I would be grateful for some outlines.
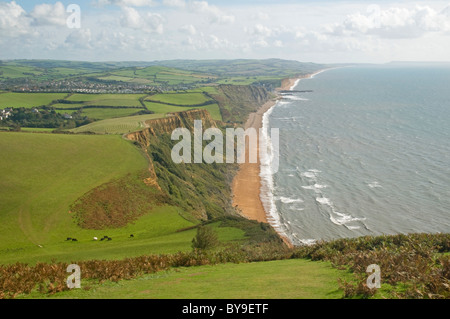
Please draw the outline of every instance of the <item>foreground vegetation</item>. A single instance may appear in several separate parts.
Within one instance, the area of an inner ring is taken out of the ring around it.
[[[450,234],[415,234],[345,239],[290,249],[277,242],[268,242],[256,244],[228,245],[216,250],[202,250],[196,249],[190,252],[180,252],[175,254],[151,255],[120,260],[102,261],[97,260],[77,262],[83,272],[83,280],[87,281],[84,291],[94,290],[90,293],[76,292],[65,296],[90,297],[99,292],[108,291],[111,285],[106,282],[120,282],[124,280],[139,279],[112,287],[116,297],[127,298],[127,293],[135,297],[144,285],[157,296],[172,298],[176,297],[180,291],[188,291],[195,283],[189,282],[179,285],[172,296],[167,288],[163,290],[156,279],[167,276],[160,271],[175,270],[181,267],[192,267],[223,264],[216,272],[210,271],[206,279],[207,283],[214,278],[215,282],[230,280],[229,276],[233,270],[242,269],[242,273],[233,273],[237,277],[243,280],[231,280],[233,285],[221,287],[211,286],[212,295],[206,291],[195,296],[202,298],[229,298],[233,292],[248,289],[252,294],[258,286],[249,287],[248,276],[254,281],[258,278],[259,285],[275,287],[281,283],[274,283],[273,279],[281,276],[274,266],[309,265],[306,269],[319,277],[315,278],[320,286],[325,275],[326,288],[314,296],[314,288],[306,296],[327,297],[347,297],[431,298],[450,298],[450,256],[444,254],[450,252]],[[45,264],[39,263],[34,266],[19,264],[0,267],[0,297],[7,298],[19,297],[24,294],[40,292],[40,296],[68,291],[66,283],[67,275],[66,270],[68,263]],[[368,289],[366,283],[367,276],[366,269],[369,264],[377,264],[381,267],[382,289]],[[302,292],[295,289],[297,283],[305,279],[305,275],[294,271],[283,274],[282,280],[289,283],[286,297],[299,296]],[[324,268],[323,260],[342,272],[329,270],[319,275]],[[299,259],[302,261],[281,263],[267,263],[267,261]],[[249,263],[264,262],[257,266],[253,265],[237,267],[229,264]],[[204,272],[206,268],[195,268],[190,273]],[[334,277],[339,286],[330,282],[330,275]],[[247,273],[256,269],[261,271],[251,276]],[[147,276],[159,273],[159,276]],[[314,277],[308,281],[314,282]]]
[[[95,281],[83,281],[82,288],[48,295],[37,292],[29,294],[18,295],[17,298],[33,298],[100,299],[205,299],[337,299],[342,297],[342,292],[336,279],[341,276],[346,278],[351,276],[346,272],[335,269],[328,262],[314,262],[302,259],[291,259],[262,262],[244,263],[231,263],[190,267],[179,267],[144,275],[128,280],[121,280],[117,282],[107,281],[100,284]]]

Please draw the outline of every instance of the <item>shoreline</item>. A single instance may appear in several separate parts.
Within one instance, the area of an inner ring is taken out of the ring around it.
[[[260,175],[261,171],[260,155],[258,149],[257,163],[248,163],[247,161],[239,166],[239,169],[232,181],[232,206],[236,208],[243,217],[261,222],[270,224],[269,219],[271,219],[270,212],[266,212],[264,205],[261,199],[262,180]],[[268,101],[255,112],[251,113],[246,121],[244,129],[252,127],[258,130],[263,127],[263,120],[264,114],[276,105],[281,96],[278,92],[292,90],[298,84],[300,80],[311,78],[327,69],[313,73],[293,78],[287,78],[282,80],[281,87],[274,90],[277,92],[277,97]],[[294,246],[290,239],[285,235],[278,231],[277,233],[287,246],[291,248]],[[249,147],[248,143],[246,143],[246,152],[248,155]]]

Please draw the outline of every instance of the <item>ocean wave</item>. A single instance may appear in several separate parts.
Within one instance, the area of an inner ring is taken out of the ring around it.
[[[328,187],[328,185],[317,184],[317,183],[313,185],[303,186],[302,187],[302,188],[310,190],[318,190],[323,189]]]
[[[272,166],[274,158],[274,155],[272,151],[272,146],[270,137],[268,133],[269,125],[269,118],[273,111],[274,107],[278,106],[283,103],[279,100],[274,106],[264,113],[260,138],[261,145],[268,151],[260,151],[260,168],[261,186],[260,197],[267,216],[268,222],[280,233],[286,236],[284,227],[281,226],[280,217],[276,207],[274,193],[273,171]]]
[[[301,203],[305,202],[303,200],[298,198],[296,199],[280,196],[282,197],[277,197],[277,199],[286,204],[295,203]]]
[[[315,179],[316,177],[316,173],[312,172],[305,172],[301,174],[301,176],[311,179]]]
[[[299,242],[304,245],[309,246],[315,245],[314,244],[318,241],[315,239],[299,239]]]
[[[371,188],[382,188],[382,186],[376,181],[374,182],[372,182],[367,185]]]
[[[309,101],[309,99],[300,97],[293,95],[282,95],[283,99],[291,100],[296,101]]]
[[[331,200],[328,198],[322,197],[318,197],[317,196],[316,201],[319,203],[323,205],[333,206],[332,205]]]

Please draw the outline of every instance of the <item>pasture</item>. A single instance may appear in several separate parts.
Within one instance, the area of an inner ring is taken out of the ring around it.
[[[72,102],[83,102],[84,105],[97,106],[105,106],[116,107],[120,106],[131,107],[143,107],[139,101],[140,97],[141,98],[146,96],[142,94],[75,94],[66,99]]]
[[[103,136],[18,133],[2,132],[0,138],[0,148],[5,151],[0,153],[3,174],[0,183],[0,264],[20,262],[26,263],[61,261],[100,259],[117,259],[148,254],[169,253],[191,249],[191,240],[195,235],[196,229],[178,231],[196,225],[182,217],[183,212],[179,207],[153,205],[152,209],[125,227],[99,230],[83,229],[77,225],[70,207],[79,198],[94,188],[127,175],[147,170],[148,162],[134,145],[118,136]],[[215,224],[219,237],[223,241],[238,240],[244,238],[243,231],[229,227],[221,227]],[[106,235],[114,239],[107,242],[93,240],[94,236],[100,238]],[[78,242],[66,241],[68,237],[77,238]]]
[[[66,93],[20,93],[8,92],[6,93],[0,93],[0,109],[9,107],[18,108],[24,107],[25,108],[29,108],[50,105],[52,101],[60,99],[64,99],[67,95]]]
[[[99,134],[123,134],[132,132],[140,130],[145,128],[147,126],[143,123],[147,120],[163,117],[161,114],[147,114],[149,115],[144,115],[124,117],[119,118],[107,119],[99,121],[83,126],[70,130],[75,133],[88,132],[93,132]]]
[[[158,103],[158,102],[163,103],[172,104],[182,106],[190,106],[203,104],[211,100],[210,98],[201,93],[182,93],[174,93],[158,94],[147,97],[146,100],[147,101]]]

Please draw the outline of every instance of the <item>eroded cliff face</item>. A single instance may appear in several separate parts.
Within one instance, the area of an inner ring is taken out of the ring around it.
[[[195,119],[202,121],[203,130],[217,126],[207,110],[196,109],[170,114],[165,118],[146,121],[147,128],[137,132],[127,134],[126,138],[133,141],[141,147],[144,155],[148,158],[150,177],[146,179],[145,183],[158,189],[169,196],[173,203],[196,220],[205,220],[235,213],[232,202],[231,182],[239,165],[232,164],[208,164],[204,163],[194,164],[185,163],[175,164],[171,158],[172,146],[178,142],[171,140],[171,133],[178,128],[186,128],[193,133]],[[223,118],[233,126],[246,121],[249,114],[256,111],[272,97],[263,87],[224,85],[218,87],[217,94],[212,95],[219,105]]]
[[[223,120],[223,122],[243,125],[246,121],[250,113],[256,112],[262,105],[272,98],[271,94],[265,88],[257,86],[239,85],[220,85],[217,89],[219,94],[212,94],[212,96],[218,103]]]
[[[148,185],[156,188],[160,191],[162,191],[158,181],[153,162],[148,152],[152,142],[154,143],[158,143],[158,136],[165,134],[171,134],[176,128],[186,128],[193,132],[194,122],[196,120],[201,120],[204,129],[212,127],[217,127],[215,122],[206,110],[199,109],[197,110],[190,110],[182,112],[171,113],[165,118],[149,120],[145,123],[148,127],[140,131],[127,134],[125,136],[128,140],[136,141],[142,148],[144,154],[147,158],[149,162],[149,169],[150,177],[145,179],[144,182]]]
[[[133,141],[137,141],[142,146],[146,148],[150,145],[150,141],[152,137],[156,137],[162,134],[171,134],[176,128],[186,128],[192,131],[193,129],[195,120],[201,120],[204,128],[217,127],[215,122],[211,117],[208,111],[201,109],[197,109],[195,110],[190,110],[182,112],[171,113],[165,118],[149,120],[145,123],[148,127],[140,131],[127,134],[126,138]]]

